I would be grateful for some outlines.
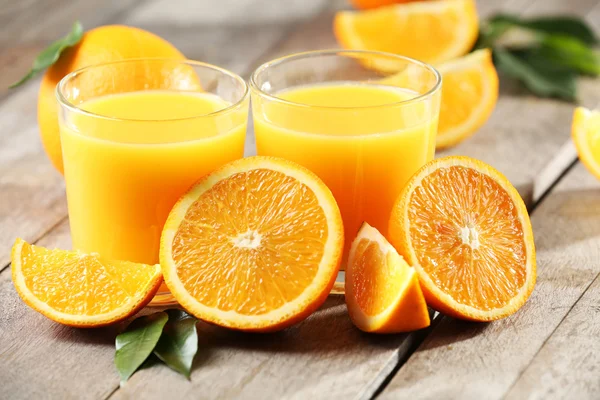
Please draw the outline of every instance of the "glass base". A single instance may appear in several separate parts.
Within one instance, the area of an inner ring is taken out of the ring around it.
[[[168,290],[164,284],[163,284],[159,290],[159,291],[148,305],[150,307],[162,307],[174,305],[178,304],[176,300]],[[345,271],[340,271],[337,277],[333,287],[329,295],[344,295],[345,293],[344,285],[345,275]]]

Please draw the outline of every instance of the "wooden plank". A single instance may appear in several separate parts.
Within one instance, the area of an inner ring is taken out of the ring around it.
[[[563,164],[554,164],[548,165],[564,143],[568,138],[566,127],[556,123],[565,123],[566,117],[571,111],[571,105],[560,101],[539,101],[508,79],[501,79],[502,93],[495,111],[486,125],[472,137],[454,148],[438,153],[439,156],[450,155],[467,155],[481,159],[496,167],[510,179],[520,192],[527,203],[532,205],[534,198],[534,191],[539,196],[545,192],[559,175]],[[346,1],[333,2],[330,9],[314,20],[299,29],[267,55],[259,60],[262,62],[295,52],[339,47],[331,31],[331,20],[338,9],[347,7]],[[520,13],[525,10],[530,14],[539,9],[531,6],[532,2],[528,0],[513,0],[504,2],[483,0],[478,2],[478,11],[482,20],[498,12]],[[583,104],[596,104],[598,90],[589,90],[583,94]],[[552,9],[560,9],[561,1],[552,0],[547,4]],[[590,0],[576,0],[576,6],[583,7],[589,5]],[[538,173],[546,168],[546,173],[542,180],[536,181]],[[525,115],[529,116],[518,119],[519,124],[515,124],[515,115]],[[573,153],[569,157],[568,166],[573,160]],[[533,148],[537,148],[535,152],[527,152]],[[252,146],[256,142],[251,136]],[[522,164],[526,158],[527,166]]]
[[[579,215],[574,212],[565,214],[565,210],[583,207],[578,205],[582,194],[600,185],[578,165],[535,209],[532,218],[538,254],[538,283],[530,301],[516,314],[504,320],[488,324],[467,323],[444,317],[428,338],[402,367],[382,393],[382,399],[425,398],[503,398],[520,375],[588,286],[597,276],[600,266],[595,260],[598,246],[593,240],[595,218],[589,212]],[[498,124],[498,154],[505,154],[507,164],[502,169],[530,200],[534,205],[576,158],[570,140],[570,127],[574,105],[551,100],[537,100],[512,88],[503,94],[492,121],[471,141],[457,147],[451,153],[470,154],[461,150],[467,148],[475,157],[479,154],[485,156],[483,139],[491,140],[488,126]],[[597,30],[600,20],[590,13],[597,1],[580,0],[568,3],[552,1],[538,1],[526,9],[525,14],[530,15],[565,13],[584,15]],[[511,394],[515,398],[541,398],[529,384],[540,382],[530,380],[535,372],[541,372],[545,366],[539,360],[529,376],[524,376]],[[598,81],[583,79],[580,83],[580,102],[589,107],[596,107],[600,102]],[[558,394],[548,385],[540,390],[548,396]],[[572,382],[584,372],[578,368],[572,371]],[[580,391],[595,387],[590,378]],[[518,172],[523,176],[515,181]]]
[[[0,191],[7,194],[0,204],[0,225],[4,227],[0,232],[0,270],[8,264],[10,246],[17,235],[33,242],[67,216],[63,179],[51,166],[44,153],[39,139],[35,120],[36,110],[37,82],[33,81],[0,103],[0,113],[3,117],[0,122]],[[231,22],[222,21],[216,25],[210,25],[206,28],[176,24],[172,22],[160,23],[160,11],[171,8],[168,0],[156,0],[141,4],[139,9],[133,9],[129,13],[107,23],[124,23],[139,26],[161,34],[188,53],[188,57],[220,65],[244,73],[261,53],[276,44],[284,33],[323,5],[325,0],[293,0],[277,6],[271,5],[265,17],[262,11],[267,8],[267,0],[253,0],[242,7],[235,1],[213,4],[212,8],[204,8],[205,20],[211,21],[211,13],[217,12],[221,19],[227,20],[226,6],[233,15]],[[181,0],[177,8],[181,16],[188,15],[181,10],[187,10],[200,3],[192,0],[184,4]],[[268,27],[268,17],[272,20],[280,19],[279,23]],[[266,19],[249,25],[256,15]],[[262,23],[266,24],[263,33],[258,34]],[[287,10],[289,14],[282,14]]]
[[[122,326],[112,326],[108,328],[89,330],[71,328],[52,322],[24,305],[14,289],[10,276],[10,269],[6,269],[0,273],[0,360],[0,398],[11,399],[88,399],[106,398],[118,384],[118,377],[113,367],[114,339],[116,333]],[[40,245],[52,247],[62,247],[69,245],[70,237],[66,220],[47,237],[40,241]]]
[[[598,304],[600,300],[600,278],[597,274],[594,280],[547,341],[507,394],[506,399],[521,399],[525,398],[538,399],[556,398],[589,399],[597,398],[600,391],[600,379],[598,379],[597,369],[600,364],[600,344],[598,340],[600,333],[600,316]],[[576,265],[586,270],[586,276],[600,271],[598,249],[600,245],[598,228],[599,224],[597,200],[600,191],[597,185],[586,189],[578,188],[574,191],[564,194],[565,205],[562,214],[574,213],[583,218],[588,218],[585,232],[577,232],[582,239],[578,246],[576,255],[569,254],[568,265]],[[570,179],[571,183],[576,181],[581,171],[581,166],[578,172]],[[586,282],[581,287],[585,288]]]
[[[557,100],[538,99],[511,79],[501,76],[501,95],[493,115],[484,127],[473,136],[456,147],[440,153],[438,155],[466,155],[481,159],[494,166],[504,173],[517,188],[529,206],[535,204],[577,158],[574,148],[567,144],[570,140],[570,123],[573,108],[572,104]],[[521,8],[523,16],[575,14],[584,17],[591,26],[600,32],[600,20],[590,12],[598,4],[598,0],[575,0],[566,2],[562,0],[513,1],[503,8],[502,12],[517,12]],[[592,109],[600,104],[600,81],[584,77],[579,84],[579,103]],[[478,2],[487,5],[492,2]]]
[[[460,322],[446,317],[400,370],[383,392],[381,399],[438,398],[474,398],[501,399],[535,356],[535,361],[514,387],[510,398],[561,398],[560,393],[569,393],[571,398],[587,398],[573,395],[576,389],[581,395],[597,386],[598,380],[591,367],[597,358],[584,358],[598,347],[585,347],[596,340],[600,317],[597,312],[597,284],[585,292],[591,282],[597,279],[600,268],[600,215],[597,202],[600,183],[579,164],[535,210],[532,217],[538,255],[538,281],[532,297],[518,313],[503,320],[487,324]],[[585,291],[584,300],[569,312]],[[568,313],[567,319],[556,329]]]
[[[599,364],[600,346],[598,340],[600,333],[600,318],[598,304],[600,300],[600,278],[597,274],[593,281],[545,343],[507,393],[506,399],[535,398],[566,398],[589,399],[597,397],[600,390],[600,383],[596,371]],[[577,244],[576,251],[568,253],[562,250],[565,241],[557,241],[556,246],[560,248],[563,254],[569,254],[568,265],[575,265],[591,272],[599,272],[598,255],[599,241],[597,196],[600,192],[598,185],[580,163],[560,187],[566,192],[562,194],[563,202],[554,206],[551,210],[568,219],[577,218],[585,222],[585,231],[576,232],[575,240],[569,237],[568,242]],[[600,1],[585,18],[597,28],[600,24]]]
[[[106,398],[118,387],[118,377],[113,366],[114,338],[119,326],[108,329],[89,331],[76,330],[55,324],[29,309],[20,301],[10,282],[10,269],[4,269],[0,274],[0,299],[3,305],[0,314],[0,383],[2,394],[12,398]],[[35,82],[14,93],[0,104],[0,112],[3,116],[0,122],[0,188],[3,197],[0,206],[0,266],[7,265],[11,245],[18,234],[33,242],[50,230],[39,243],[44,246],[66,248],[70,247],[62,178],[53,170],[42,152],[33,118],[37,90]],[[323,4],[325,0],[296,1],[276,6],[264,0],[253,0],[253,5],[248,2],[240,9],[238,2],[219,2],[218,7],[212,7],[228,19],[223,7],[227,6],[234,17],[232,23],[210,28],[219,32],[210,36],[194,35],[193,26],[181,27],[171,20],[161,23],[159,17],[145,9],[155,7],[159,1],[145,3],[121,19],[113,20],[132,24],[164,32],[177,46],[195,49],[197,58],[220,64],[227,68],[245,70],[259,54],[279,41],[281,36],[298,21],[308,17]],[[268,20],[255,19],[256,14],[279,20],[261,34],[257,33],[262,23],[269,24]],[[270,11],[266,14],[262,12],[269,3]],[[188,5],[196,5],[197,1],[189,1]],[[283,15],[283,10],[289,10],[290,14]],[[166,3],[156,9],[168,7]],[[254,26],[247,21],[256,21]]]
[[[66,217],[66,206],[62,177],[53,169],[43,153],[36,125],[36,108],[38,84],[39,80],[34,80],[23,87],[10,92],[10,96],[0,103],[0,192],[2,196],[0,203],[0,249],[0,270],[8,264],[10,247],[16,236],[22,236],[27,240],[34,241]],[[6,87],[26,72],[35,55],[51,41],[65,32],[74,20],[80,19],[86,27],[96,26],[114,14],[123,12],[131,6],[133,0],[122,1],[56,0],[28,0],[20,2],[10,2],[0,15],[0,62],[3,69],[0,79],[0,97],[6,94]]]
[[[85,28],[89,29],[111,20],[117,15],[124,15],[136,2],[132,0],[34,0],[18,1],[8,0],[7,7],[0,12],[0,65],[2,69],[0,76],[0,99],[11,93],[8,86],[22,77],[30,67],[36,55],[51,42],[69,32],[74,21],[79,19]]]
[[[208,354],[198,364],[194,370],[189,385],[171,371],[161,366],[142,371],[124,387],[115,392],[113,399],[128,398],[138,396],[151,399],[172,396],[176,398],[192,398],[195,393],[202,393],[208,398],[253,398],[265,396],[265,388],[269,389],[268,398],[371,398],[390,373],[406,358],[415,344],[420,342],[424,336],[423,332],[413,335],[395,335],[383,337],[364,335],[353,328],[347,316],[342,298],[329,298],[327,305],[302,324],[276,335],[268,335],[257,340],[246,335],[234,334],[214,328],[210,330],[203,328],[201,343]],[[301,27],[267,54],[257,60],[257,64],[282,55],[317,48],[337,47],[331,31],[331,20],[335,11],[347,4],[343,1],[336,1],[319,16]],[[487,13],[497,10],[498,3],[486,2],[484,8]]]
[[[343,298],[338,296],[331,296],[323,307],[302,323],[276,334],[250,335],[228,331],[199,323],[200,334],[199,356],[192,373],[191,382],[187,382],[180,376],[162,365],[138,372],[125,386],[116,391],[111,399],[143,398],[148,399],[174,398],[181,399],[195,399],[200,392],[205,399],[280,398],[292,399],[323,398],[370,398],[373,392],[390,371],[386,369],[390,357],[400,357],[410,350],[411,342],[402,340],[406,335],[385,336],[367,335],[357,330],[349,320]]]

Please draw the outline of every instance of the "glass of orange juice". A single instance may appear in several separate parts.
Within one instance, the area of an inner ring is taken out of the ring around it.
[[[255,138],[258,154],[282,157],[302,164],[318,175],[330,188],[340,207],[345,228],[346,244],[345,254],[364,220],[386,235],[392,206],[407,180],[434,155],[441,94],[441,77],[434,68],[424,63],[399,55],[367,51],[325,50],[292,55],[265,63],[252,74],[250,81]]]
[[[165,59],[133,59],[88,67],[67,75],[58,85],[59,119],[69,215],[73,247],[86,252],[96,252],[108,258],[153,264],[158,263],[161,231],[171,209],[180,196],[198,179],[225,163],[243,157],[249,104],[248,88],[242,78],[221,68],[200,62]]]

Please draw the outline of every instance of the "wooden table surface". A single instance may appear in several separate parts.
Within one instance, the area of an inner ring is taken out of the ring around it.
[[[348,7],[344,1],[307,0],[0,0],[0,251],[0,399],[228,399],[349,399],[353,398],[414,399],[554,399],[599,399],[600,391],[600,185],[578,161],[570,141],[570,124],[574,105],[559,101],[537,99],[507,80],[501,79],[501,96],[491,120],[475,136],[443,154],[462,154],[482,159],[504,172],[520,191],[530,208],[538,255],[538,283],[530,300],[516,315],[489,324],[467,323],[438,315],[430,329],[412,334],[381,336],[363,334],[352,326],[342,297],[330,297],[324,306],[303,323],[276,334],[252,335],[227,331],[200,323],[200,346],[190,382],[161,364],[138,372],[121,388],[113,363],[115,334],[122,326],[93,330],[78,330],[56,324],[25,306],[14,291],[10,275],[10,249],[17,236],[44,246],[70,248],[70,240],[63,180],[43,154],[36,122],[36,103],[39,78],[12,92],[5,88],[23,74],[36,54],[52,40],[64,34],[76,18],[87,28],[108,23],[132,24],[162,35],[182,50],[188,57],[223,66],[246,77],[259,63],[284,54],[305,50],[337,47],[330,28],[334,10]],[[575,14],[582,16],[600,33],[600,0],[478,0],[481,18],[502,11],[524,15]],[[579,82],[580,104],[593,108],[600,104],[600,80],[583,79]],[[253,153],[253,140],[250,132],[246,153]]]

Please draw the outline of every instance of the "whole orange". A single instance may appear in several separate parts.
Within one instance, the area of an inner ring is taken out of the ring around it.
[[[350,2],[355,8],[360,9],[371,9],[389,5],[393,4],[420,1],[427,1],[425,0],[350,0]]]
[[[63,165],[58,122],[58,108],[55,93],[56,84],[67,74],[78,69],[91,65],[133,58],[152,57],[184,59],[184,55],[170,43],[156,35],[141,29],[127,26],[115,25],[108,25],[99,27],[86,32],[79,43],[75,46],[67,49],[62,53],[58,61],[47,70],[42,80],[38,97],[38,123],[43,146],[54,167],[62,174],[63,170]]]

